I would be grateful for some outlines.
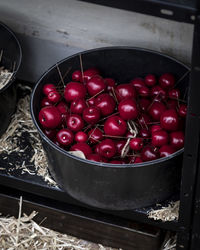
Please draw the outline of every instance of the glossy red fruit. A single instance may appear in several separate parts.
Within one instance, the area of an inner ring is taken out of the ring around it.
[[[71,131],[76,132],[77,132],[83,129],[84,125],[84,122],[81,116],[77,114],[72,114],[68,117],[67,122],[67,126]]]
[[[90,143],[94,144],[99,142],[103,140],[104,136],[103,138],[103,133],[100,129],[96,127],[96,128],[91,129],[88,133],[88,136]]]
[[[187,105],[185,104],[180,104],[178,111],[179,116],[185,118],[187,114]]]
[[[127,129],[127,125],[126,123],[121,117],[117,116],[111,116],[113,117],[109,117],[106,121],[104,125],[104,131],[106,135],[117,136],[122,136],[126,133]]]
[[[151,134],[158,131],[162,130],[161,126],[159,125],[152,125],[150,129],[151,133]]]
[[[100,94],[95,100],[95,106],[99,108],[101,112],[102,115],[105,116],[109,115],[113,113],[115,109],[116,103],[113,97],[106,93],[102,94]]]
[[[77,99],[71,102],[70,109],[71,113],[78,114],[82,114],[85,108],[87,108],[87,105],[85,100],[83,99]]]
[[[178,101],[173,99],[169,99],[168,101],[167,99],[167,105],[168,109],[176,109],[178,105]]]
[[[132,84],[122,84],[118,85],[115,89],[115,93],[118,100],[119,101],[123,100],[124,99],[131,98],[135,98],[136,96],[136,92]]]
[[[149,126],[148,125],[151,121],[151,120],[150,116],[144,113],[140,113],[142,114],[138,117],[138,121],[140,125],[140,126],[145,128]]]
[[[51,106],[54,104],[50,101],[49,100],[47,97],[44,97],[41,102],[41,107],[50,106]]]
[[[83,74],[84,83],[85,81],[86,83],[93,77],[99,75],[99,70],[94,68],[90,68],[90,69],[85,70]]]
[[[134,164],[143,162],[142,158],[138,156],[132,156],[128,158],[129,160],[129,164]]]
[[[96,124],[99,120],[101,116],[101,114],[100,109],[96,107],[88,107],[84,109],[83,114],[83,119],[89,124]]]
[[[75,139],[76,142],[86,142],[88,138],[88,136],[85,132],[81,131],[78,131],[75,135],[74,139]]]
[[[98,154],[89,154],[88,156],[87,154],[87,159],[92,161],[101,162],[102,162],[102,157]]]
[[[53,84],[45,84],[43,88],[43,92],[46,96],[50,93],[48,92],[55,91],[56,90],[56,86]]]
[[[99,143],[97,144],[93,147],[93,149],[95,153],[95,154],[99,154]]]
[[[140,157],[135,157],[135,159],[134,163],[139,163],[143,162],[142,158]]]
[[[140,106],[141,110],[146,112],[151,103],[149,99],[143,98],[141,98],[138,102],[139,104],[139,108]]]
[[[143,140],[140,138],[132,138],[130,141],[129,145],[132,150],[138,151],[142,149],[143,147]]]
[[[175,83],[175,79],[173,75],[169,73],[164,73],[166,74],[161,75],[159,79],[159,83],[161,87],[165,89],[169,89],[173,88]]]
[[[178,150],[179,149],[183,148],[184,146],[184,133],[181,131],[174,131],[176,132],[171,132],[170,135],[170,143],[174,148]]]
[[[151,137],[150,132],[148,129],[144,128],[143,128],[141,129],[140,129],[139,133],[140,137],[144,138],[145,139],[149,139]]]
[[[146,76],[144,80],[145,84],[149,87],[151,87],[155,85],[156,83],[156,79],[155,75],[150,74],[146,75]]]
[[[114,88],[116,84],[115,80],[111,78],[104,78],[104,81],[107,87],[106,90],[107,88],[107,91],[113,90],[111,89]]]
[[[61,114],[65,113],[69,113],[69,109],[66,103],[62,101],[58,103],[56,107],[57,107]]]
[[[91,154],[92,154],[92,150],[90,146],[86,143],[82,142],[78,143],[77,143],[73,145],[70,149],[70,151],[82,151],[84,153],[85,157],[86,157]]]
[[[126,143],[126,140],[120,140],[118,141],[114,141],[116,146],[117,154],[121,155],[121,152]]]
[[[180,90],[178,89],[170,89],[168,92],[168,97],[174,99],[180,99]]]
[[[118,110],[121,118],[125,120],[133,120],[137,118],[138,114],[138,110],[137,105],[134,99],[128,98],[129,99],[125,99],[120,102],[118,106]]]
[[[161,158],[166,157],[174,153],[175,151],[175,149],[170,145],[163,145],[159,150],[160,156]]]
[[[179,125],[179,120],[178,115],[176,111],[177,110],[172,109],[168,109],[170,110],[167,110],[161,115],[160,120],[161,127],[166,130],[171,131],[176,131],[178,129]]]
[[[55,128],[61,124],[61,114],[58,109],[54,106],[48,106],[43,108],[42,108],[39,113],[39,121],[41,125],[45,128],[47,128],[51,129]]]
[[[60,144],[57,140],[56,136],[54,139],[53,137],[53,141],[52,139],[53,143],[54,143],[59,147],[64,149],[66,147],[64,145]]]
[[[72,75],[72,79],[73,81],[82,82],[83,81],[82,76],[82,75],[81,71],[77,70],[73,72]]]
[[[148,112],[154,121],[159,121],[160,119],[160,117],[166,109],[166,107],[163,103],[159,102],[154,102],[150,107],[148,111]]]
[[[148,97],[150,95],[150,91],[148,87],[144,86],[143,86],[139,89],[138,90],[138,94],[143,97]]]
[[[64,96],[67,102],[70,102],[76,99],[82,99],[82,98],[84,99],[86,95],[86,90],[85,86],[81,83],[77,82],[69,82],[66,86],[64,92]]]
[[[56,135],[57,131],[54,129],[49,129],[45,128],[43,131],[46,136],[50,139],[53,139]]]
[[[114,141],[110,139],[106,139],[102,141],[99,144],[99,154],[104,157],[106,158],[110,158],[114,156],[116,153],[116,147],[114,142],[112,142]]]
[[[66,128],[62,128],[64,129],[59,130],[57,134],[56,135],[57,141],[61,144],[65,146],[67,146],[71,144],[72,144],[74,138],[74,134],[68,129]]]
[[[142,87],[146,86],[145,85],[144,80],[141,78],[136,78],[134,79],[130,82],[134,87],[137,91]]]
[[[56,103],[60,101],[61,97],[62,96],[58,93],[59,92],[55,90],[50,92],[49,92],[47,97],[49,100],[50,101],[53,103]]]
[[[90,98],[86,101],[88,105],[88,106],[92,107],[90,106],[95,106],[95,97],[91,98]]]
[[[151,91],[151,95],[154,100],[155,100],[156,97],[158,99],[156,100],[160,100],[164,99],[165,100],[167,96],[167,92],[162,88],[160,86],[156,85],[157,86],[152,87]]]
[[[100,76],[95,76],[91,78],[86,84],[87,90],[90,96],[93,96],[106,89],[106,85],[103,78]]]
[[[143,148],[141,153],[141,157],[144,162],[149,161],[155,160],[155,159],[159,158],[159,155],[157,151],[154,147],[150,146],[147,145],[147,146]]]
[[[156,147],[160,147],[168,143],[169,138],[168,133],[164,130],[159,130],[161,131],[157,131],[153,133],[152,134],[152,145]]]

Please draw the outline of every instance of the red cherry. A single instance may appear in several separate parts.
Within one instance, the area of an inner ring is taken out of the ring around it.
[[[85,98],[86,94],[86,90],[85,86],[81,83],[77,82],[69,82],[66,86],[64,92],[64,96],[67,102],[70,102],[78,98],[81,99],[81,98]]]
[[[154,121],[159,121],[160,119],[161,114],[166,110],[166,106],[163,103],[159,102],[154,102],[150,107],[148,111],[148,112]]]
[[[125,120],[131,120],[135,119],[138,115],[138,112],[137,105],[134,99],[132,99],[128,98],[130,99],[125,99],[120,102],[118,106],[118,110],[121,118],[122,117]]]
[[[113,117],[109,117],[106,121],[104,125],[104,131],[106,135],[117,136],[122,136],[126,133],[127,129],[127,125],[126,123],[121,117],[117,116],[111,116]]]
[[[124,164],[124,161],[120,160],[113,160],[108,163],[112,164]]]
[[[90,107],[95,105],[95,97],[89,99],[88,98],[87,103]]]
[[[86,157],[91,154],[92,154],[92,150],[90,146],[86,143],[82,142],[78,143],[77,143],[73,145],[70,149],[70,151],[82,151],[84,153],[85,157]]]
[[[133,85],[129,84],[122,84],[118,85],[115,89],[115,93],[118,100],[119,101],[123,100],[124,99],[130,98],[134,98],[136,97],[136,93],[134,88]]]
[[[82,82],[83,81],[82,76],[82,75],[81,71],[77,70],[73,72],[72,75],[72,79],[73,81]]]
[[[140,158],[142,157],[137,156],[139,157],[135,156],[132,156],[128,158],[129,160],[129,164],[134,164],[143,162],[144,161]]]
[[[161,126],[159,125],[152,125],[150,129],[151,130],[151,134],[153,134],[155,132],[162,130]]]
[[[179,116],[185,118],[187,114],[187,105],[185,104],[180,104],[178,111]]]
[[[142,149],[143,147],[143,140],[140,138],[133,138],[130,140],[130,144],[129,144],[131,149],[134,150],[138,151]]]
[[[162,157],[166,157],[174,153],[175,151],[175,150],[172,146],[168,145],[163,145],[159,150],[160,155],[161,159]]]
[[[83,73],[83,78],[86,83],[93,77],[99,75],[99,70],[95,69],[96,68],[92,68],[85,70]]]
[[[180,90],[178,89],[172,89],[168,91],[168,97],[174,99],[180,99]]]
[[[102,162],[102,157],[98,154],[89,154],[88,156],[87,154],[87,159],[92,161],[101,162]]]
[[[148,100],[150,99],[142,98],[138,101],[140,107],[142,111],[146,111],[150,105],[152,103]]]
[[[53,142],[54,143],[59,147],[64,149],[66,147],[58,142],[56,137],[52,140]]]
[[[50,106],[54,105],[53,104],[47,97],[44,97],[41,102],[41,107]]]
[[[110,158],[114,156],[116,153],[116,147],[114,142],[112,142],[114,141],[110,139],[106,139],[102,141],[99,144],[99,154],[104,157],[106,158]]]
[[[126,143],[126,140],[118,140],[120,141],[115,141],[115,145],[117,150],[117,154],[121,155],[121,152]]]
[[[62,101],[58,103],[56,107],[57,107],[61,114],[68,113],[69,113],[69,110],[67,104],[64,102]]]
[[[140,129],[139,134],[142,138],[146,139],[150,138],[150,131],[145,128],[141,128],[143,129]]]
[[[142,158],[140,157],[135,157],[135,159],[134,163],[139,163],[143,162]]]
[[[64,129],[59,130],[56,136],[58,142],[63,145],[66,146],[70,145],[73,141],[74,137],[73,133],[68,129],[66,128],[62,128]]]
[[[72,114],[68,117],[67,122],[67,127],[74,132],[77,132],[83,129],[84,125],[84,122],[81,116],[77,114]]]
[[[133,132],[132,134],[129,130],[126,134],[126,137],[129,138],[133,138]]]
[[[167,102],[167,105],[168,109],[176,109],[176,108],[178,105],[178,101],[173,99],[169,99]]]
[[[55,90],[50,92],[49,92],[47,97],[49,100],[50,101],[53,103],[56,103],[60,101],[61,97],[59,93]]]
[[[103,140],[104,136],[103,138],[103,133],[100,129],[96,127],[96,128],[91,129],[88,133],[89,141],[93,144],[97,143],[102,140]]]
[[[146,86],[145,85],[144,82],[142,78],[136,78],[134,79],[130,82],[134,87],[137,91],[142,87]]]
[[[103,78],[99,76],[95,76],[91,78],[86,84],[87,89],[90,96],[93,96],[97,94],[101,91],[105,90],[106,89],[106,85]]]
[[[152,134],[152,145],[156,147],[160,147],[168,143],[169,138],[168,133],[164,130],[159,130],[161,131],[157,131],[153,133]]]
[[[141,153],[141,157],[144,162],[149,161],[151,161],[156,159],[160,156],[159,155],[156,149],[150,146],[145,146],[147,147],[144,147]]]
[[[170,135],[170,143],[174,148],[179,149],[183,148],[184,146],[184,133],[181,131],[174,131],[176,132],[171,132]]]
[[[47,106],[43,108],[42,108],[39,113],[39,120],[41,124],[44,128],[48,128],[51,129],[55,128],[59,125],[61,124],[61,114],[58,109],[54,106]]]
[[[56,136],[56,132],[57,133],[55,129],[49,129],[45,128],[43,131],[46,136],[50,139],[52,139]]]
[[[82,114],[85,108],[87,108],[87,105],[85,100],[83,99],[77,99],[73,101],[72,100],[70,107],[70,109],[71,113],[80,114]]]
[[[158,86],[154,86],[151,90],[151,96],[153,96],[153,98],[157,98],[158,100],[162,99],[166,99],[167,95],[166,91],[164,89],[157,85]]]
[[[113,90],[111,89],[114,88],[116,84],[115,80],[111,78],[104,78],[104,81],[107,87],[107,91]]]
[[[152,121],[151,120],[150,116],[144,113],[140,113],[142,114],[138,117],[139,125],[140,123],[141,127],[145,127],[149,125],[148,124]]]
[[[169,89],[174,87],[175,81],[175,79],[173,75],[169,73],[164,73],[166,74],[161,75],[159,79],[159,83],[161,86],[162,87],[165,89]]]
[[[86,142],[88,138],[87,134],[85,132],[79,131],[75,134],[75,141],[78,142]]]
[[[170,131],[174,131],[178,129],[179,125],[179,120],[177,112],[173,109],[168,109],[170,110],[167,110],[161,115],[160,120],[161,127],[166,130]]]
[[[146,76],[144,80],[146,85],[149,87],[151,87],[155,85],[156,83],[156,77],[154,75],[150,74]]]
[[[96,124],[99,120],[101,115],[100,110],[99,108],[95,107],[88,107],[84,109],[83,114],[83,118],[87,123],[92,124]]]
[[[48,92],[55,91],[56,90],[56,86],[53,84],[45,84],[43,87],[43,92],[46,96],[50,93]]]
[[[97,154],[99,154],[99,143],[95,145],[94,148],[94,152]]]
[[[143,97],[148,97],[150,95],[150,91],[148,87],[144,86],[142,86],[142,87],[138,89],[138,94]]]
[[[100,94],[95,100],[95,106],[99,108],[101,112],[102,115],[105,116],[112,114],[115,109],[116,102],[115,101],[113,97],[106,93],[102,94]]]

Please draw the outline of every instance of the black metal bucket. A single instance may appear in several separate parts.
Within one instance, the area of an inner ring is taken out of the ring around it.
[[[12,76],[4,87],[0,89],[0,136],[5,132],[11,120],[11,118],[14,112],[15,112],[17,100],[16,89],[15,83],[16,75],[19,69],[21,63],[22,55],[21,47],[18,40],[13,32],[5,25],[1,23],[0,24],[0,51],[3,51],[2,58],[0,62],[0,67],[3,66],[10,71],[13,72]]]
[[[45,83],[57,83],[60,79],[57,71],[57,67],[53,66],[43,75],[34,88],[31,99],[31,111],[33,120],[39,132],[42,139],[44,149],[47,155],[50,171],[57,182],[69,195],[82,202],[95,207],[112,210],[125,210],[143,207],[162,201],[170,197],[173,193],[177,191],[180,185],[180,180],[181,164],[183,149],[176,152],[168,157],[148,162],[131,165],[115,165],[111,164],[94,162],[78,158],[71,155],[62,149],[58,147],[46,137],[40,128],[38,121],[38,116],[42,94],[42,89]],[[96,67],[107,77],[112,77],[120,83],[129,82],[132,78],[150,73],[160,75],[166,72],[172,72],[178,80],[190,69],[182,63],[172,58],[159,53],[139,48],[125,47],[109,47],[86,51],[81,54],[84,68]],[[79,54],[76,54],[58,63],[62,76],[71,67],[71,72],[80,68]],[[184,93],[188,85],[188,75],[176,86]]]

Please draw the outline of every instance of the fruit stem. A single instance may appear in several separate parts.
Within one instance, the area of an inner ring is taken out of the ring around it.
[[[112,86],[111,90],[112,88],[112,92],[115,100],[118,105],[118,100],[116,96],[114,88]]]
[[[64,81],[60,70],[58,64],[56,64],[57,69],[62,83],[63,83],[63,87],[65,87]]]
[[[82,60],[82,56],[83,55],[79,54],[80,64],[81,71],[83,84],[85,84],[84,79],[83,67]]]
[[[183,76],[181,77],[180,78],[176,83],[174,86],[175,88],[179,83],[180,82],[186,77],[189,72],[190,74],[190,68],[189,70],[185,72]]]
[[[121,152],[121,158],[124,158],[127,154],[129,150],[129,145],[131,138],[128,138],[126,143],[122,149]]]
[[[95,97],[104,91],[104,89],[98,92],[98,93],[86,100],[87,101],[88,101]]]
[[[99,120],[99,122],[100,122],[115,115],[119,114],[119,112],[115,112],[117,113],[113,113],[113,114],[103,118],[104,119]]]

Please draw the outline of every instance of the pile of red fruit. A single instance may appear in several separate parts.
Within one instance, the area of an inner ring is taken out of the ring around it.
[[[184,147],[184,129],[187,107],[184,101],[180,99],[180,90],[175,87],[175,79],[173,75],[169,73],[162,74],[158,79],[152,74],[146,75],[144,79],[140,78],[136,78],[127,83],[117,84],[115,80],[111,78],[103,78],[97,69],[92,68],[82,72],[78,70],[73,72],[71,81],[64,86],[51,84],[45,84],[43,88],[44,97],[41,103],[41,109],[39,113],[39,121],[46,136],[48,137],[56,144],[67,151],[82,151],[86,159],[94,161],[111,163],[116,164],[129,164],[151,161],[161,157],[165,157]]]

